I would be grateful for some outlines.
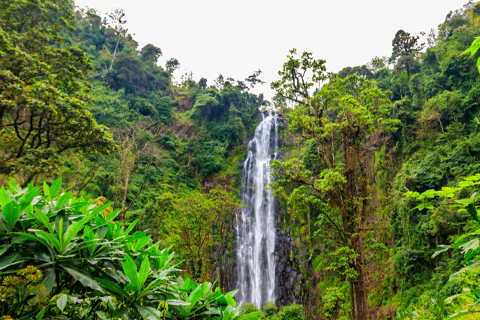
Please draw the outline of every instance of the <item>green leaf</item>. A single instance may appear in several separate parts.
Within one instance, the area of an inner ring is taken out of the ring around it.
[[[114,293],[123,298],[126,299],[130,300],[130,297],[126,291],[122,289],[119,285],[109,280],[105,279],[100,279],[98,280],[102,286],[103,287],[110,292]]]
[[[2,270],[8,267],[22,262],[22,260],[15,261],[17,257],[16,255],[11,255],[13,256],[7,256],[0,259],[0,270]]]
[[[475,220],[478,222],[480,222],[478,216],[475,206],[473,204],[469,204],[467,207],[467,210],[468,212],[473,218]]]
[[[264,313],[259,311],[257,312],[253,312],[239,317],[237,320],[250,320],[259,319],[263,314]]]
[[[73,237],[75,237],[85,224],[89,222],[93,217],[94,219],[94,215],[92,214],[78,221],[72,225],[70,225],[66,231],[65,240],[66,243],[69,243]]]
[[[85,274],[82,273],[77,270],[65,267],[62,268],[64,269],[77,280],[81,282],[82,284],[91,288],[98,291],[103,292],[103,290],[97,282]]]
[[[3,207],[12,200],[10,197],[10,196],[6,190],[2,187],[0,190],[0,207]]]
[[[16,202],[12,201],[5,205],[2,212],[7,224],[8,231],[12,231],[14,226],[18,219],[20,214],[20,208]]]
[[[40,282],[38,283],[44,285],[46,288],[46,294],[49,295],[52,290],[54,285],[56,281],[56,276],[55,269],[53,268],[51,268],[44,271],[44,276]]]
[[[113,210],[110,214],[109,214],[105,220],[108,222],[109,221],[111,221],[119,214],[120,210],[118,209]]]
[[[138,221],[139,220],[134,220],[132,223],[131,222],[129,226],[126,230],[124,234],[126,235],[129,234],[130,231],[133,230],[133,229],[137,223]]]
[[[125,260],[123,264],[123,269],[125,274],[129,279],[133,290],[139,292],[140,290],[139,282],[136,264],[133,260],[129,255],[125,255]]]
[[[177,306],[186,306],[190,305],[190,303],[185,301],[172,299],[170,300],[166,300],[167,304]]]
[[[463,181],[459,183],[460,188],[461,187],[465,187],[472,186],[475,184],[471,181]]]
[[[142,288],[149,274],[150,270],[150,265],[148,257],[146,257],[142,262],[139,273],[139,287]]]
[[[56,210],[62,209],[64,205],[71,199],[72,195],[71,193],[66,193],[59,197],[59,198],[55,207]]]
[[[135,250],[138,251],[144,248],[146,244],[150,241],[150,237],[152,236],[145,236],[135,242],[137,243],[135,245]]]
[[[433,254],[431,258],[435,258],[437,256],[441,253],[447,251],[452,246],[444,245],[440,245],[439,248],[439,250],[435,251],[435,253]]]
[[[48,229],[51,234],[54,234],[54,230],[49,221],[49,219],[44,213],[39,210],[36,213],[36,217],[39,222]]]
[[[28,193],[23,196],[21,201],[20,204],[20,211],[23,211],[27,206],[31,204],[33,200],[38,193],[38,189],[36,188],[32,188]]]
[[[160,311],[150,307],[143,306],[136,304],[135,306],[141,315],[143,319],[152,320],[158,320],[160,317]]]
[[[42,320],[43,318],[43,316],[46,310],[46,307],[43,307],[41,311],[36,315],[36,320]]]
[[[54,181],[50,188],[49,193],[50,200],[53,200],[57,194],[60,189],[62,183],[62,179],[60,176],[58,179]]]
[[[232,296],[231,295],[227,293],[225,296],[225,298],[228,304],[234,308],[236,308],[236,303]]]
[[[58,297],[56,302],[57,306],[63,314],[63,312],[65,307],[67,303],[68,299],[67,295],[63,294]]]
[[[463,268],[457,272],[451,275],[449,279],[450,280],[456,279],[457,278],[462,274],[467,271],[474,268],[478,267],[480,260],[468,266]]]

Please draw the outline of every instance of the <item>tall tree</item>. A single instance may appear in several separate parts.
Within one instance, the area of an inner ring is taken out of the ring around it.
[[[166,63],[166,70],[172,73],[180,67],[180,65],[179,61],[175,58],[170,58]]]
[[[147,44],[141,49],[140,54],[142,61],[145,62],[155,65],[157,64],[158,58],[162,56],[162,52],[160,48],[157,47],[152,44]]]
[[[397,69],[404,68],[407,72],[409,76],[415,63],[415,58],[418,53],[425,47],[425,43],[419,43],[420,36],[413,36],[409,33],[402,30],[398,30],[392,42],[393,51],[389,62],[397,62]],[[426,33],[421,32],[422,37]]]
[[[27,184],[38,173],[51,173],[56,167],[56,160],[61,153],[70,149],[78,149],[86,153],[109,152],[116,146],[106,127],[98,125],[86,107],[91,100],[88,87],[85,82],[85,75],[91,68],[91,62],[80,49],[63,45],[62,31],[74,29],[75,18],[71,2],[67,0],[61,0],[53,2],[9,0],[0,2],[0,150],[0,173],[4,174],[23,173],[23,184]]]
[[[129,30],[123,26],[128,22],[125,19],[125,11],[121,8],[116,8],[113,12],[108,13],[109,22],[109,26],[115,33],[115,46],[112,59],[110,65],[111,70],[116,59],[116,55],[119,44],[122,37],[126,37],[125,36]]]
[[[132,206],[143,190],[148,177],[149,170],[152,164],[159,159],[160,152],[155,143],[163,132],[161,128],[157,126],[143,122],[126,128],[121,128],[116,130],[116,138],[118,143],[117,154],[118,167],[119,171],[117,178],[117,183],[115,197],[115,203],[117,200],[117,196],[121,196],[121,219],[124,224],[126,221],[126,213]],[[132,178],[139,168],[143,163],[143,175],[141,184],[132,199],[128,199],[131,189]],[[121,190],[124,195],[118,195]]]
[[[348,263],[337,267],[349,282],[351,287],[352,307],[352,318],[366,320],[368,311],[367,288],[365,280],[364,230],[366,223],[368,198],[370,194],[367,185],[367,176],[365,158],[366,154],[365,141],[368,135],[382,128],[387,131],[393,131],[397,121],[385,117],[390,103],[387,93],[380,91],[374,83],[362,77],[352,75],[342,79],[336,76],[331,76],[328,82],[312,97],[310,91],[316,82],[327,79],[326,75],[325,60],[315,60],[311,53],[306,52],[298,59],[294,48],[279,74],[282,79],[271,84],[272,89],[276,90],[278,96],[294,101],[298,104],[289,116],[289,122],[292,132],[307,140],[314,139],[323,170],[317,175],[310,171],[296,158],[285,162],[275,162],[279,179],[273,184],[276,194],[283,194],[293,199],[307,187],[312,196],[299,199],[316,208],[337,230],[339,235],[336,255]],[[293,188],[292,194],[286,193],[286,188]],[[325,203],[331,210],[321,209]]]

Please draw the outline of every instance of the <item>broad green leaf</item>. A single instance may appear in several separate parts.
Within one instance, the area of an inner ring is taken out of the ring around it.
[[[46,181],[43,182],[43,187],[44,195],[47,197],[49,197],[50,193],[50,189]]]
[[[227,293],[225,296],[225,298],[228,304],[234,308],[236,308],[236,303],[232,296],[231,295]]]
[[[140,291],[139,281],[136,264],[133,260],[129,255],[125,255],[125,260],[123,263],[123,268],[125,275],[129,278],[131,285],[131,289],[138,292]]]
[[[441,253],[447,251],[452,246],[443,245],[439,245],[439,250],[435,251],[435,252],[432,256],[431,258],[435,258],[437,256]]]
[[[120,210],[121,209],[116,209],[114,210],[109,214],[105,220],[107,221],[111,221],[119,214]]]
[[[60,176],[58,179],[54,181],[50,188],[50,195],[49,193],[50,200],[53,200],[57,194],[61,187],[62,182],[62,178]]]
[[[263,312],[257,311],[259,312],[254,312],[240,316],[238,319],[239,320],[250,320],[259,319],[263,314]]]
[[[145,236],[137,241],[135,245],[135,250],[138,251],[144,248],[147,243],[149,243],[151,236],[149,235],[150,236]]]
[[[478,214],[476,209],[474,205],[473,204],[469,204],[467,207],[467,209],[468,213],[473,217],[474,221],[475,219],[478,223],[479,221]]]
[[[471,181],[463,181],[459,183],[460,188],[461,187],[465,187],[472,186],[475,184]]]
[[[0,190],[0,207],[3,207],[12,200],[10,197],[10,196],[6,190],[2,187]]]
[[[449,279],[452,280],[457,278],[462,274],[467,271],[474,268],[478,267],[480,260],[472,264],[463,268],[457,272],[451,275]]]
[[[139,273],[139,288],[142,288],[145,282],[146,281],[150,271],[150,265],[148,257],[146,257],[142,262]]]
[[[235,289],[237,290],[233,290],[227,293],[232,297],[234,297],[239,291],[239,289]]]
[[[42,230],[31,230],[33,231],[41,238],[50,244],[50,246],[47,245],[47,247],[55,248],[58,253],[59,251],[59,254],[62,250],[61,244],[57,238],[52,234],[46,232]]]
[[[96,311],[96,313],[100,319],[104,320],[108,320],[112,318],[111,317],[107,315],[104,311]]]
[[[43,307],[41,311],[36,315],[36,320],[42,320],[43,318],[43,316],[46,310],[46,307]]]
[[[49,221],[49,219],[43,212],[39,211],[36,212],[36,217],[39,222],[48,229],[51,234],[54,234],[54,230]]]
[[[136,304],[135,306],[141,315],[143,319],[152,320],[158,320],[160,317],[160,311],[154,308],[150,307],[143,306]]]
[[[31,240],[38,242],[42,244],[48,248],[52,248],[46,240],[45,242],[45,239],[37,237],[39,236],[34,236],[33,234],[18,232],[13,233],[16,234],[28,239]]]
[[[137,223],[138,221],[139,220],[134,220],[128,227],[125,232],[126,235],[129,234],[130,231],[133,230],[133,229]]]
[[[15,255],[11,255],[13,256],[6,256],[2,258],[0,258],[0,270],[2,270],[10,266],[23,262],[22,260],[17,260],[16,262],[17,256]]]
[[[190,311],[194,306],[200,299],[203,295],[204,293],[204,289],[203,285],[200,285],[189,295],[188,302],[192,304],[191,305],[189,309]],[[205,282],[204,284],[206,284]]]
[[[86,217],[69,226],[67,230],[66,231],[65,238],[65,242],[68,243],[70,242],[72,238],[76,236],[78,232],[82,229],[83,226],[91,220],[94,216],[95,215],[90,215]]]
[[[68,202],[71,198],[72,194],[70,193],[66,193],[59,197],[59,198],[55,207],[56,210],[62,209],[64,205],[68,203]]]
[[[0,247],[0,256],[2,256],[11,246],[11,244],[6,244]]]
[[[82,284],[91,288],[98,291],[103,292],[103,290],[97,282],[90,277],[85,274],[80,272],[77,270],[65,267],[62,268],[64,269],[77,280],[81,282]]]
[[[122,297],[122,298],[130,300],[130,297],[128,293],[121,287],[117,284],[109,280],[105,279],[100,279],[98,280],[102,287],[104,288],[108,291],[116,294]]]
[[[49,295],[56,281],[56,275],[55,270],[54,268],[50,268],[43,271],[44,275],[42,279],[39,283],[40,284],[44,285],[46,288],[46,294]]]
[[[27,206],[31,204],[33,200],[38,193],[38,189],[36,188],[32,188],[34,189],[29,190],[29,192],[23,196],[21,201],[20,204],[20,211],[23,211]]]
[[[114,202],[110,202],[108,203],[107,203],[97,208],[93,209],[93,211],[89,214],[96,214],[106,209],[112,205],[113,203]]]
[[[190,303],[185,301],[172,299],[170,300],[166,300],[167,304],[177,306],[186,306],[190,305]]]
[[[63,294],[57,298],[56,304],[57,306],[63,314],[63,312],[65,307],[67,303],[68,299],[67,295]]]
[[[14,226],[18,219],[20,214],[20,208],[16,202],[12,201],[5,205],[2,212],[7,224],[8,231],[12,231]]]

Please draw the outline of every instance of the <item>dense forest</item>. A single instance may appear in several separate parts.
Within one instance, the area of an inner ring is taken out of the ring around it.
[[[441,319],[452,318],[477,319],[480,299],[480,237],[477,186],[480,182],[480,54],[480,4],[471,1],[462,8],[449,12],[439,27],[416,36],[403,29],[392,35],[392,51],[389,56],[375,57],[365,65],[346,67],[335,74],[326,69],[326,61],[308,52],[290,51],[276,81],[269,84],[277,95],[270,102],[252,90],[263,82],[260,68],[238,80],[220,74],[213,84],[187,73],[175,80],[173,74],[181,65],[174,57],[161,66],[162,49],[150,43],[141,48],[125,26],[129,13],[117,8],[104,16],[90,8],[78,8],[70,0],[8,0],[0,2],[0,206],[0,319],[276,319]],[[234,228],[238,211],[242,211],[240,176],[252,137],[263,113],[277,113],[281,119],[281,159],[272,161],[274,181],[269,188],[277,198],[276,225],[286,244],[280,248],[293,275],[288,295],[261,306],[236,301],[231,266],[236,257]]]

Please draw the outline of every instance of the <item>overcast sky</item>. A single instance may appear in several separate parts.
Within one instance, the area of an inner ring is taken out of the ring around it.
[[[187,71],[192,72],[195,80],[205,77],[210,85],[219,74],[241,80],[260,68],[263,72],[260,78],[268,83],[255,89],[256,93],[264,92],[268,99],[274,94],[269,88],[269,83],[277,78],[277,73],[285,61],[289,49],[296,48],[299,52],[308,51],[313,52],[315,58],[326,59],[328,71],[336,72],[345,67],[365,64],[374,57],[391,54],[391,42],[397,30],[401,29],[414,34],[435,28],[444,21],[449,11],[461,8],[469,0],[345,0],[341,1],[325,0],[298,0],[294,1],[274,0],[248,0],[240,1],[218,0],[76,0],[77,6],[94,8],[103,15],[117,7],[123,8],[126,12],[127,26],[140,48],[149,43],[161,48],[163,54],[158,63],[165,66],[165,61],[173,57],[180,61],[182,67],[174,73],[176,81]]]

